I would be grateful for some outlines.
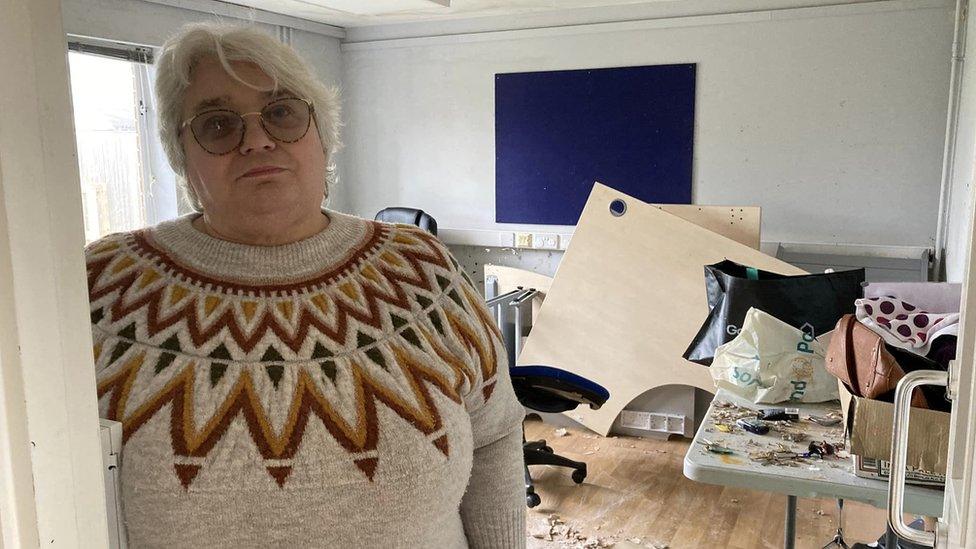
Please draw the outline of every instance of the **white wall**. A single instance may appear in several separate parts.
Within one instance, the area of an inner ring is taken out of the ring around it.
[[[493,81],[494,73],[694,62],[698,64],[696,131],[693,195],[696,203],[762,205],[764,241],[863,243],[885,245],[933,245],[936,232],[952,31],[952,6],[948,1],[925,0],[590,25],[344,44],[342,61],[347,147],[341,158],[341,202],[348,211],[367,216],[388,205],[412,205],[431,211],[443,228],[502,229],[494,220],[494,142]]]

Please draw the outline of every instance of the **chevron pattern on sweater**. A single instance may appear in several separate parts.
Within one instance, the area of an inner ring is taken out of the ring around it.
[[[147,230],[101,241],[88,250],[88,268],[99,397],[105,417],[123,422],[124,443],[129,441],[150,419],[167,413],[176,476],[187,490],[205,462],[232,423],[240,418],[270,477],[284,487],[309,421],[319,421],[370,482],[378,469],[377,444],[381,436],[377,412],[379,404],[401,417],[447,458],[450,448],[435,393],[462,407],[469,387],[480,387],[483,400],[490,396],[503,346],[498,330],[458,266],[435,238],[416,229],[373,224],[358,248],[339,263],[307,279],[272,285],[259,285],[211,278],[174,260]],[[268,393],[277,409],[268,409]]]

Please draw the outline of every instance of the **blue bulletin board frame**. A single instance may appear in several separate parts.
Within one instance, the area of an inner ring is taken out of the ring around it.
[[[495,221],[501,223],[576,225],[595,180],[648,203],[691,204],[696,76],[695,63],[612,68],[495,74]]]

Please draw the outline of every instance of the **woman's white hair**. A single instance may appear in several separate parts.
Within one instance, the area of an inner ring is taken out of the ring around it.
[[[320,83],[309,67],[292,48],[255,27],[217,22],[187,24],[165,42],[155,63],[156,77],[155,88],[159,120],[159,131],[164,150],[191,207],[199,212],[202,208],[196,193],[186,179],[185,155],[179,136],[185,93],[191,82],[192,71],[199,60],[206,57],[215,57],[231,77],[249,87],[263,91],[286,90],[310,101],[314,109],[313,114],[327,162],[327,173],[323,202],[336,178],[333,154],[339,147],[340,108],[337,90]],[[273,82],[271,89],[260,88],[242,79],[232,67],[231,61],[254,62]]]

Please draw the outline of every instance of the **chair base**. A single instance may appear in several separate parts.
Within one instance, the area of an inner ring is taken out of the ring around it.
[[[573,469],[571,477],[576,484],[583,483],[587,475],[587,468],[586,463],[572,460],[563,456],[554,453],[553,449],[547,445],[545,440],[523,442],[523,451],[525,463],[526,504],[531,508],[541,504],[541,499],[535,492],[534,485],[528,469],[529,465],[550,465],[564,467]]]

